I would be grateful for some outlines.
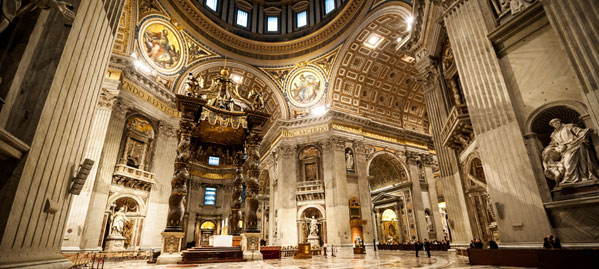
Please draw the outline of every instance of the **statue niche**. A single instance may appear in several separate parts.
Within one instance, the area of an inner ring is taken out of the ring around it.
[[[152,149],[152,142],[154,139],[154,129],[150,121],[140,116],[132,116],[127,121],[125,135],[125,144],[122,152],[120,162],[119,160],[120,165],[124,165],[142,170],[149,170],[150,156]]]

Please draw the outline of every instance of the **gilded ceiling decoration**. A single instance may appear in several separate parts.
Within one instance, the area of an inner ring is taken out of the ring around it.
[[[409,56],[405,54],[404,50],[397,47],[403,39],[408,37],[407,12],[396,12],[397,7],[390,12],[386,12],[379,16],[375,15],[368,19],[344,47],[330,82],[328,97],[330,104],[333,109],[363,116],[376,120],[399,126],[409,130],[426,133],[429,125],[426,113],[424,98],[421,86],[415,79],[416,71]],[[399,10],[405,10],[402,6]]]
[[[388,155],[383,154],[375,157],[371,162],[369,168],[369,184],[371,190],[375,190],[403,182],[408,180],[408,176],[407,172],[402,164],[396,159]]]

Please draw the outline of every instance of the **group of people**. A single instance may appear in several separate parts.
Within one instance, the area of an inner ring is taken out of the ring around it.
[[[484,247],[483,242],[479,239],[474,239],[470,241],[470,243],[469,247],[472,248],[479,249],[483,249]],[[489,249],[498,249],[498,244],[492,239],[491,238],[488,242]]]
[[[427,254],[427,257],[431,257],[430,251],[431,249],[431,243],[426,239],[425,238],[423,243],[420,243],[420,241],[416,240],[414,244],[416,257],[419,257],[418,253],[422,248],[423,247]]]
[[[543,249],[560,249],[562,248],[560,240],[558,237],[554,237],[553,235],[547,235],[544,239]]]

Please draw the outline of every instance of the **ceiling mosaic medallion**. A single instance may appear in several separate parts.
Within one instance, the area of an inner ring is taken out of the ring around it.
[[[286,94],[288,99],[294,106],[301,107],[309,107],[319,102],[323,95],[324,95],[326,83],[323,76],[320,71],[312,67],[308,66],[296,70],[290,75],[286,85]]]
[[[182,38],[176,29],[167,22],[158,18],[153,18],[146,21],[140,28],[138,39],[140,51],[147,62],[156,70],[164,74],[172,74],[178,71],[184,63],[184,43]]]

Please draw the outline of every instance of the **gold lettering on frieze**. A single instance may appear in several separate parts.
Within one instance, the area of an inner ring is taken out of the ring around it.
[[[331,126],[332,129],[340,130],[343,131],[362,135],[379,140],[391,142],[401,144],[409,145],[417,147],[426,149],[428,148],[426,144],[412,141],[405,140],[383,135],[376,133],[364,130],[361,128],[344,125],[333,123]]]
[[[126,91],[131,93],[136,96],[155,107],[171,116],[176,117],[180,117],[180,113],[174,108],[169,106],[153,96],[153,95],[148,93],[135,85],[131,82],[123,78],[122,88]]]
[[[281,136],[284,137],[294,137],[307,135],[320,133],[325,132],[329,130],[329,126],[327,125],[319,125],[321,126],[316,126],[309,128],[300,129],[292,130],[282,130],[281,132]]]
[[[198,171],[191,171],[190,173],[195,176],[208,179],[216,179],[220,180],[225,179],[234,179],[234,175],[232,174],[222,174],[210,173],[206,173]]]

